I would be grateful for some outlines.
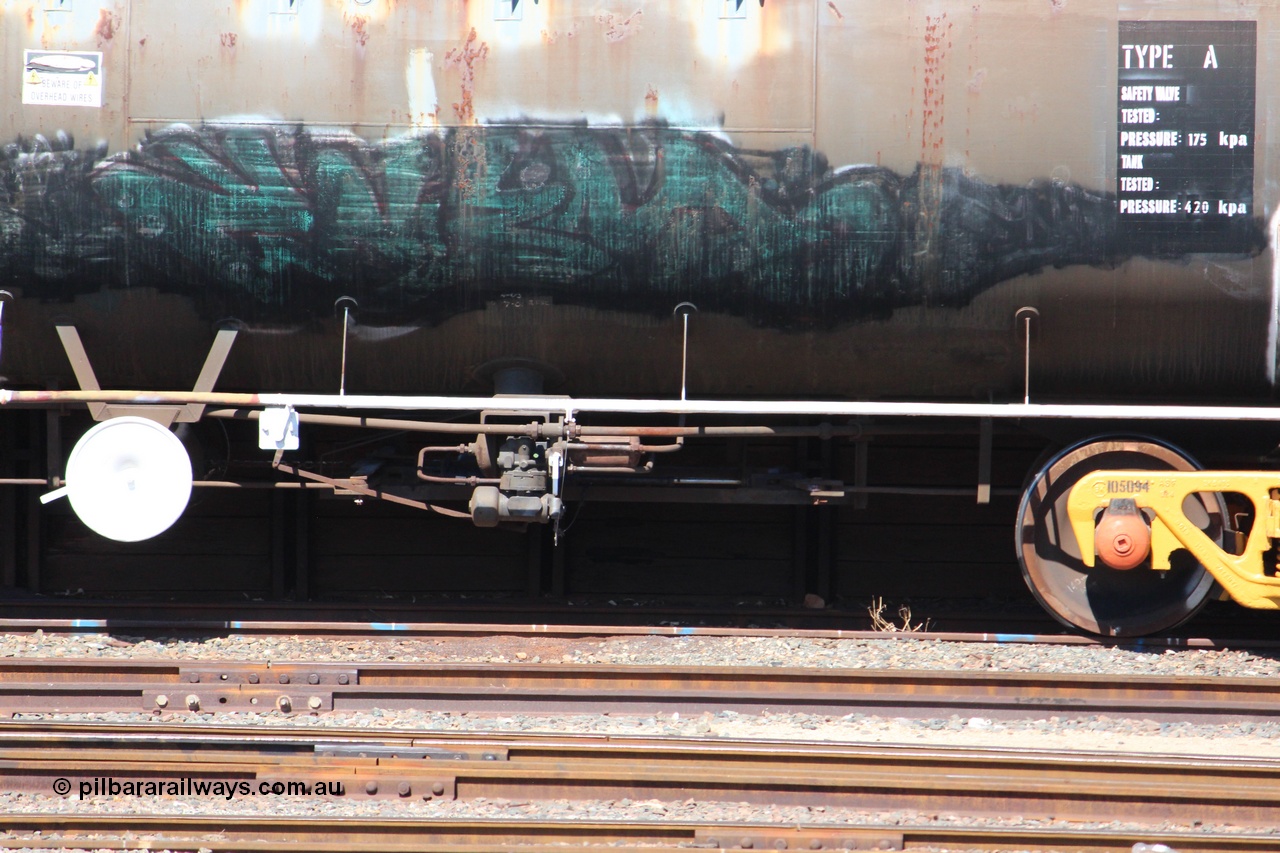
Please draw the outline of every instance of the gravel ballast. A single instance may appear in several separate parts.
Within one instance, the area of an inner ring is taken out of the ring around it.
[[[557,663],[681,667],[712,666],[1116,674],[1270,679],[1280,675],[1280,657],[1252,650],[1180,649],[1012,643],[965,643],[895,636],[881,640],[731,636],[655,637],[452,636],[397,639],[235,636],[148,639],[106,634],[59,635],[38,632],[0,636],[0,658],[38,658],[375,664],[379,662],[547,664]],[[432,711],[377,710],[313,715],[253,714],[22,714],[17,720],[208,724],[312,730],[347,729],[432,733],[529,732],[824,742],[1088,750],[1280,759],[1280,722],[1228,722],[1214,725],[1095,715],[1058,714],[1040,719],[1005,720],[955,716],[914,719],[863,714],[827,715],[769,712],[757,715],[727,711],[690,715],[490,715]],[[594,801],[341,802],[256,800],[215,803],[167,798],[62,798],[49,794],[0,793],[0,811],[10,813],[230,814],[408,816],[452,819],[538,817],[610,821],[662,820],[821,825],[955,825],[1028,826],[1020,816],[981,820],[912,812],[888,813],[761,806],[733,803]],[[1188,823],[1146,828],[1151,831],[1223,831],[1188,819]],[[1089,825],[1101,829],[1128,829],[1115,823]]]

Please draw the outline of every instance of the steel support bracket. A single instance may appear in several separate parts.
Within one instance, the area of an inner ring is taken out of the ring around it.
[[[117,404],[90,402],[87,407],[94,420],[99,421],[127,415],[147,418],[169,428],[173,423],[190,423],[199,421],[204,414],[205,404],[162,405]],[[74,325],[56,325],[56,330],[73,370],[81,391],[102,391],[77,330]],[[212,393],[237,334],[232,328],[218,331],[192,391],[198,393]]]

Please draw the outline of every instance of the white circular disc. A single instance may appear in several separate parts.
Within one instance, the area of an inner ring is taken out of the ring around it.
[[[66,480],[67,496],[75,513],[86,526],[106,538],[126,542],[149,539],[167,530],[181,515],[189,500],[193,479],[189,455],[182,443],[170,430],[153,421],[141,417],[125,416],[103,421],[92,428],[77,442],[68,459]]]

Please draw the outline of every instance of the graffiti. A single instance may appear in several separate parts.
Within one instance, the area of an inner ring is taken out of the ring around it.
[[[802,147],[768,151],[737,148],[718,135],[652,125],[624,128],[497,126],[466,128],[371,143],[353,135],[296,126],[176,126],[148,135],[133,152],[80,151],[66,134],[16,141],[0,159],[0,286],[55,301],[108,288],[147,287],[190,295],[210,317],[234,315],[248,321],[328,316],[338,295],[354,295],[366,316],[430,323],[512,293],[615,310],[663,313],[682,300],[777,327],[800,327],[885,315],[905,305],[960,306],[996,283],[1045,268],[1075,265],[1113,266],[1127,257],[1116,236],[1115,198],[1050,179],[1023,186],[989,185],[948,167],[927,166],[905,176],[874,166],[832,168],[821,153]],[[1266,244],[1259,223],[1240,218],[1250,246]]]

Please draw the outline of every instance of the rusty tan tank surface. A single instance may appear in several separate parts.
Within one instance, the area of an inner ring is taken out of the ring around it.
[[[332,390],[338,383],[342,296],[355,302],[347,387],[366,393],[466,390],[486,362],[520,356],[554,366],[570,394],[671,394],[679,380],[678,302],[695,303],[689,389],[708,395],[1011,399],[1022,391],[1025,338],[1015,312],[1034,307],[1033,387],[1057,398],[1265,398],[1274,378],[1273,267],[1268,227],[1277,168],[1265,134],[1278,94],[1256,75],[1276,60],[1277,14],[1269,3],[938,0],[886,4],[877,0],[706,0],[671,2],[244,0],[174,4],[171,0],[4,0],[0,84],[8,133],[0,166],[0,285],[8,291],[0,369],[13,385],[72,382],[53,324],[74,322],[106,385],[187,387],[219,326],[243,330],[220,387],[287,391]]]

